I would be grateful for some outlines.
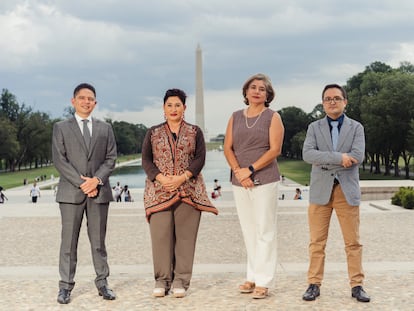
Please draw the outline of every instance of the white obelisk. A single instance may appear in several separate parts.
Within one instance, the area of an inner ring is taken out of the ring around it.
[[[200,46],[198,43],[196,51],[196,79],[195,102],[195,122],[200,128],[203,132],[206,137],[205,127],[204,116],[204,102],[203,87],[202,64],[202,51]]]

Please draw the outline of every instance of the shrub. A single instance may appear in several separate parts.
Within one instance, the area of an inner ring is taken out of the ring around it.
[[[402,206],[402,198],[403,194],[406,189],[405,187],[400,187],[398,192],[395,193],[391,199],[391,202],[393,205]]]
[[[412,191],[407,191],[402,198],[402,206],[407,209],[413,209],[414,207],[414,190],[410,190]]]
[[[407,209],[414,209],[414,191],[413,187],[401,187],[398,192],[397,191],[391,199],[391,203],[395,205],[401,206]]]

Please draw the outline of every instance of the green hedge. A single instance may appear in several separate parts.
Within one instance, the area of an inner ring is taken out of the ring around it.
[[[414,209],[414,191],[413,187],[400,187],[398,193],[397,191],[391,199],[391,203],[395,205],[401,206],[407,209]]]

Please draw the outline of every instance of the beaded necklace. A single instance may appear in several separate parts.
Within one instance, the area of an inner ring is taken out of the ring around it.
[[[245,119],[246,127],[249,129],[253,128],[256,124],[260,118],[263,112],[266,108],[263,108],[262,110],[257,117],[257,118],[251,126],[248,125],[247,116],[249,107],[248,107],[245,112]]]

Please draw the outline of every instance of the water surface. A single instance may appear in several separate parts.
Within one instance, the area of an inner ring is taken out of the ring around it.
[[[224,153],[219,151],[208,151],[206,154],[206,163],[202,171],[203,176],[206,184],[213,184],[214,179],[218,179],[222,185],[229,184],[230,169],[224,157]],[[139,162],[138,161],[132,165],[116,168],[110,178],[111,186],[115,186],[118,181],[123,185],[127,185],[131,188],[143,188],[145,185],[145,181],[146,175]]]

